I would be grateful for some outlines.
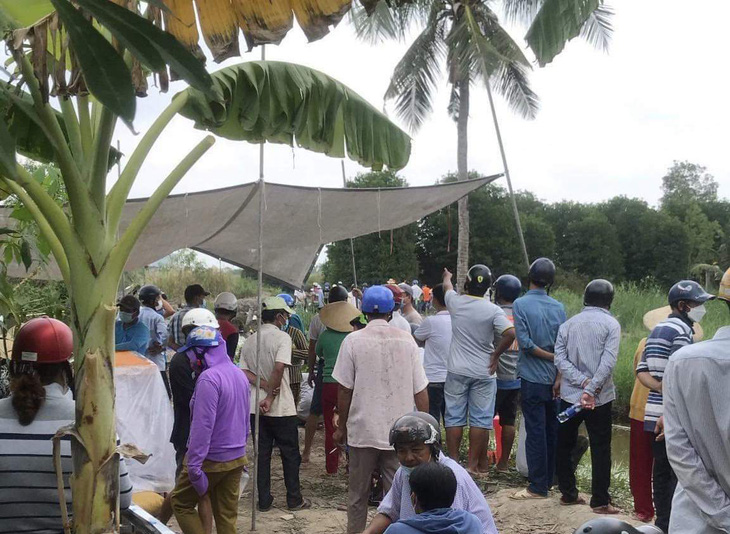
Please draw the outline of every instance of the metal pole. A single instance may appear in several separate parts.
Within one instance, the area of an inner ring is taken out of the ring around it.
[[[252,514],[251,531],[256,531],[257,491],[258,470],[260,415],[259,405],[260,401],[260,388],[261,378],[260,373],[261,333],[263,266],[263,234],[265,199],[264,164],[264,142],[260,146],[259,156],[260,160],[259,171],[259,230],[258,253],[258,302],[257,321],[256,370],[255,413],[255,427],[253,435],[254,457],[252,488]],[[265,45],[261,46],[261,61],[265,60]]]
[[[529,258],[525,242],[520,220],[516,201],[511,182],[506,156],[499,126],[490,85],[488,80],[486,85],[489,102],[493,119],[496,134],[501,154],[504,170],[504,174],[506,178],[512,206],[517,232],[520,242],[526,267],[529,271],[530,263]]]
[[[355,257],[354,246],[354,242],[353,238],[350,238],[351,256],[352,261],[353,277],[353,282],[356,288],[358,284],[357,281],[357,277]],[[342,175],[343,181],[343,185],[346,189],[347,183],[345,170],[344,159],[341,162]]]

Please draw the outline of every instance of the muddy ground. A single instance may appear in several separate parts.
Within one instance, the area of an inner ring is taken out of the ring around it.
[[[285,507],[285,492],[280,460],[277,455],[272,458],[272,492],[275,499],[274,508],[264,513],[257,513],[257,531],[268,534],[281,534],[344,533],[346,529],[347,479],[343,470],[336,476],[325,475],[323,433],[318,431],[310,464],[302,465],[300,477],[304,496],[312,501],[312,509],[291,513]],[[588,506],[560,507],[557,493],[553,492],[547,500],[515,502],[508,497],[523,486],[523,479],[515,471],[509,474],[493,474],[488,480],[478,482],[486,496],[500,533],[505,534],[572,534],[579,525],[595,516]],[[239,533],[249,532],[251,528],[251,491],[249,486],[242,497],[239,510]],[[173,520],[170,525],[175,532],[181,532]],[[633,522],[628,515],[619,515],[621,519]],[[375,508],[370,508],[370,514],[374,516]]]

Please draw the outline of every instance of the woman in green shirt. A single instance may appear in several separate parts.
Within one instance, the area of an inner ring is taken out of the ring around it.
[[[333,435],[335,428],[333,422],[334,412],[337,405],[338,389],[338,383],[331,377],[339,352],[340,346],[345,337],[354,329],[351,323],[360,317],[361,313],[358,309],[347,302],[334,302],[323,307],[320,313],[320,318],[326,329],[318,338],[315,350],[318,357],[322,358],[324,362],[322,400],[322,404],[325,427],[325,438],[326,468],[327,474],[333,475],[337,474],[339,462],[339,448],[334,444]]]

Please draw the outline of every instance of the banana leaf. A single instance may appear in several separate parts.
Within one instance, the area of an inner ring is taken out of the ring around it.
[[[255,143],[269,142],[295,145],[334,157],[349,157],[364,166],[378,170],[384,166],[394,169],[404,168],[410,157],[411,138],[383,114],[357,94],[338,81],[314,69],[290,63],[270,61],[257,61],[244,63],[224,68],[212,74],[214,97],[192,88],[187,89],[189,100],[180,113],[195,122],[195,128],[208,130],[224,138]]]

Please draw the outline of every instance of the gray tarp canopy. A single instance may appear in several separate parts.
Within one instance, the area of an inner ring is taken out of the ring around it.
[[[270,183],[265,184],[263,274],[289,286],[300,287],[308,275],[322,247],[331,242],[401,227],[411,223],[458,200],[472,191],[498,178],[501,174],[468,181],[421,187],[370,189],[337,189],[293,186]],[[260,181],[217,190],[173,195],[164,201],[136,244],[126,265],[127,271],[146,266],[182,248],[190,248],[246,269],[258,270],[258,242]],[[125,228],[147,199],[131,199],[125,205],[121,226]],[[46,267],[45,277],[61,278],[53,262]],[[8,226],[9,208],[0,208],[0,226]],[[25,276],[25,268],[15,265],[9,267],[9,275]]]

